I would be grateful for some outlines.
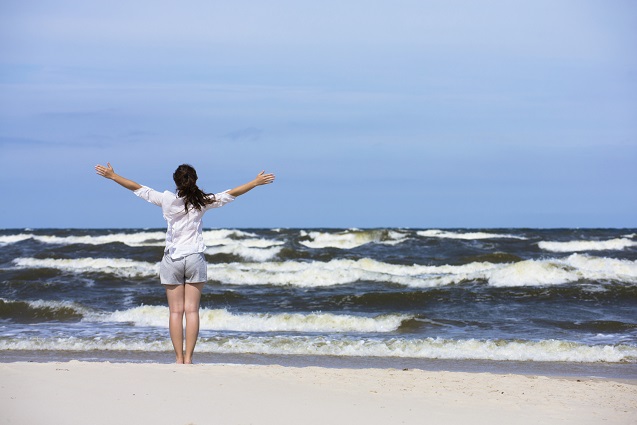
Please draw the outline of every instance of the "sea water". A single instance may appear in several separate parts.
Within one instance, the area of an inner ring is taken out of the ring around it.
[[[637,232],[632,229],[209,229],[204,231],[209,278],[202,295],[200,336],[195,354],[205,361],[276,358],[281,361],[334,364],[426,367],[452,361],[456,368],[461,364],[559,364],[599,373],[612,369],[616,375],[637,377]],[[163,229],[48,230],[0,230],[0,356],[7,361],[75,358],[97,360],[144,361],[172,361],[173,355],[167,328],[168,312],[164,289],[158,282],[159,263],[163,253],[164,233]]]

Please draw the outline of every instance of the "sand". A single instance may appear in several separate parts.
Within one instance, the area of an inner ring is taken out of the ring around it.
[[[620,380],[491,374],[487,373],[439,372],[387,369],[335,369],[329,368],[207,364],[187,366],[160,364],[118,364],[73,361],[64,363],[0,363],[0,424],[168,424],[172,425],[235,424],[285,425],[322,424],[517,424],[637,424],[637,380]]]

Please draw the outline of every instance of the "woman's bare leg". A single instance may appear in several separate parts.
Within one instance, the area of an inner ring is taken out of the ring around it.
[[[170,314],[169,321],[169,331],[176,357],[176,363],[180,364],[184,364],[184,353],[183,348],[184,336],[183,321],[185,309],[185,285],[165,285]]]
[[[198,283],[185,283],[185,298],[184,307],[186,319],[186,348],[184,358],[184,364],[192,364],[192,358],[199,332],[199,311],[201,294],[204,284],[205,283],[202,282]]]

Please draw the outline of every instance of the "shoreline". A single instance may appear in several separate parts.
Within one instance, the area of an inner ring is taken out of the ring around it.
[[[8,423],[92,424],[121,423],[183,424],[204,424],[208,423],[280,425],[291,424],[357,423],[368,425],[395,423],[413,424],[434,423],[459,424],[470,423],[504,425],[514,421],[523,424],[551,423],[594,424],[598,423],[623,424],[634,423],[637,416],[637,380],[582,379],[526,375],[387,369],[364,369],[233,364],[198,364],[190,366],[150,363],[69,362],[35,363],[21,362],[0,364],[0,397],[3,401],[3,415]]]
[[[363,357],[246,354],[196,353],[195,364],[214,365],[225,364],[255,366],[312,367],[335,369],[415,369],[427,372],[452,372],[526,375],[565,378],[593,378],[619,380],[637,380],[637,363],[615,363],[549,362],[455,359],[432,359],[389,357]],[[48,363],[77,361],[95,363],[152,364],[172,364],[174,360],[173,352],[103,351],[99,352],[73,351],[47,351],[7,350],[1,351],[0,364],[25,362]]]

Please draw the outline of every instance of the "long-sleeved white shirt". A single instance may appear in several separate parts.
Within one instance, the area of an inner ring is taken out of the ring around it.
[[[169,191],[159,192],[143,185],[141,188],[134,191],[135,195],[162,208],[163,216],[167,223],[166,242],[165,252],[175,259],[181,258],[187,255],[202,252],[206,249],[202,233],[203,229],[202,218],[205,212],[213,208],[218,208],[236,199],[226,191],[216,194],[214,203],[206,205],[199,210],[190,206],[186,214],[184,199]]]

